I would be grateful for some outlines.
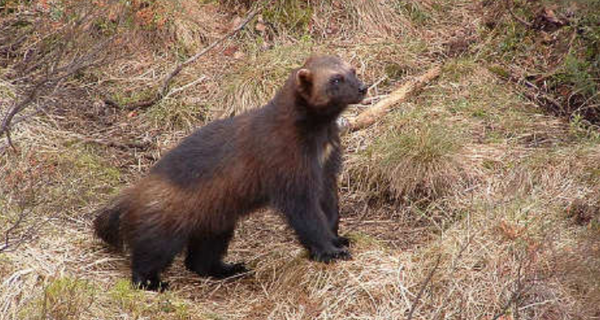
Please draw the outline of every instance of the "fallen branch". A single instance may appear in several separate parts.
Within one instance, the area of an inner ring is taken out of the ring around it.
[[[152,145],[148,142],[134,142],[136,141],[121,142],[113,140],[92,138],[88,137],[77,137],[76,139],[83,143],[95,144],[121,149],[127,151],[131,149],[138,149],[145,150],[147,149]]]
[[[412,95],[422,88],[427,84],[439,76],[441,72],[441,66],[435,66],[424,74],[406,83],[373,106],[361,113],[356,118],[346,119],[341,118],[340,127],[342,133],[345,133],[358,130],[363,129],[375,123],[388,113],[389,113],[394,105],[405,101]]]
[[[168,90],[170,84],[173,78],[177,76],[184,68],[197,60],[218,45],[239,32],[257,15],[260,9],[255,9],[248,14],[248,15],[237,27],[205,48],[201,51],[178,65],[166,76],[156,94],[148,100],[142,101],[126,106],[127,109],[131,110],[140,109],[144,109],[154,105],[160,101],[165,97],[169,95]],[[104,103],[111,105],[117,105],[114,101],[108,100]]]

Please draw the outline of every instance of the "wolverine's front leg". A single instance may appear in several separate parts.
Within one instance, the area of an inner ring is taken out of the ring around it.
[[[320,201],[321,207],[326,218],[327,222],[335,237],[334,244],[339,247],[342,246],[349,246],[349,240],[345,237],[339,236],[338,232],[339,228],[339,203],[337,183],[337,179],[334,177],[330,179],[326,179]]]
[[[276,207],[284,213],[291,227],[295,230],[302,245],[309,250],[311,259],[327,263],[331,261],[340,259],[347,260],[352,258],[348,250],[337,245],[337,236],[333,233],[325,216],[322,211],[317,194],[314,189],[310,190],[297,188],[288,192],[275,200]]]
[[[337,173],[339,170],[340,157],[339,152],[334,152],[326,163],[323,169],[323,182],[322,193],[320,196],[320,201],[321,207],[327,219],[328,224],[330,227],[336,238],[333,242],[338,246],[349,246],[349,239],[338,235],[339,227],[339,205],[338,188]]]

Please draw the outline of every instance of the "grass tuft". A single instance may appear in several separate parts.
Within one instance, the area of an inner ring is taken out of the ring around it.
[[[306,1],[296,0],[283,0],[271,4],[264,9],[262,15],[264,19],[268,24],[273,26],[277,30],[285,30],[290,33],[298,35],[303,35],[309,33],[309,27],[313,13],[313,9]]]
[[[441,124],[424,122],[420,115],[413,113],[406,116],[397,116],[388,122],[391,126],[382,137],[375,139],[374,143],[365,150],[359,158],[348,165],[349,172],[354,178],[352,187],[374,197],[381,195],[410,202],[435,199],[449,194],[465,181],[465,168],[461,165],[460,156],[460,138],[458,134]]]

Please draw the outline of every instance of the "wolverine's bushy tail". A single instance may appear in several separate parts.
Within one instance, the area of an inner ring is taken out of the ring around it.
[[[94,225],[95,235],[116,249],[122,249],[123,245],[120,222],[122,213],[126,210],[126,205],[124,199],[115,199],[112,203],[100,209],[96,213],[96,217],[94,221]]]

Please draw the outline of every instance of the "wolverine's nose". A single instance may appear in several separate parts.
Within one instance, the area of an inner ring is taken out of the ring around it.
[[[358,89],[361,94],[366,94],[368,90],[368,88],[365,84],[361,84],[359,87],[359,89]]]

